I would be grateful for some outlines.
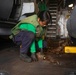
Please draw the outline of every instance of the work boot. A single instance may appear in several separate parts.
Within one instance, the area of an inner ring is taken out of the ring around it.
[[[31,62],[32,60],[27,54],[21,53],[20,55],[20,59],[26,62]]]
[[[33,53],[32,52],[31,57],[33,61],[37,61],[37,57],[35,53]]]

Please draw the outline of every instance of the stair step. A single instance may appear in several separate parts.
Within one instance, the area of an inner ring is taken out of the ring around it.
[[[57,2],[57,0],[50,0],[50,2]]]
[[[57,7],[58,5],[58,3],[54,2],[53,2],[49,4],[49,7]]]
[[[58,8],[56,6],[54,7],[48,7],[51,8]]]
[[[56,12],[58,10],[50,10],[48,11]]]
[[[56,25],[56,23],[51,24],[54,25]]]
[[[49,10],[57,10],[57,7],[50,7]]]
[[[56,19],[56,16],[52,16],[52,19]]]
[[[57,10],[55,11],[49,10],[50,13],[56,13],[57,16]]]
[[[52,15],[57,15],[57,13],[56,12],[52,13],[54,12],[49,13]]]
[[[56,21],[52,21],[52,24],[50,23],[49,22],[48,27],[49,25],[54,25],[52,26],[56,25]]]
[[[57,36],[55,35],[46,35],[46,37],[51,37],[55,38]]]
[[[52,30],[56,30],[56,27],[48,27],[48,29]]]
[[[57,21],[52,19],[52,22],[56,22]]]
[[[57,5],[57,3],[52,3],[49,5]]]
[[[48,26],[56,26],[56,23],[55,23],[50,24],[49,22]]]
[[[56,34],[56,31],[47,31],[47,33],[52,33]]]
[[[56,16],[52,16],[52,18],[56,18]]]

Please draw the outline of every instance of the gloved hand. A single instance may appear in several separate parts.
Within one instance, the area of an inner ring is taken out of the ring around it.
[[[37,57],[35,53],[33,53],[32,52],[31,57],[33,61],[37,61]]]
[[[43,48],[39,48],[40,53],[43,54]]]
[[[45,55],[43,51],[43,48],[39,48],[39,52],[37,54],[38,60],[45,60],[46,56],[45,58]]]

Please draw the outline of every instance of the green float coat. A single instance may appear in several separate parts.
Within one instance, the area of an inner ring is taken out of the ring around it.
[[[47,10],[47,7],[45,3],[43,2],[39,2],[38,7],[40,12],[41,11]]]
[[[26,18],[20,22],[14,27],[13,27],[11,31],[13,35],[14,35],[18,34],[21,30],[25,30],[33,32],[35,34],[36,34],[36,37],[42,37],[44,31],[43,30],[43,29],[39,24],[37,20],[38,16],[37,18],[37,15],[32,15],[34,16],[30,16]],[[31,53],[32,53],[36,52],[35,41],[33,41],[30,47],[31,51]],[[38,44],[40,49],[41,48],[43,47],[42,41],[39,41],[43,39],[38,39]],[[10,38],[12,39],[13,37],[11,34]],[[36,33],[36,32],[37,32],[38,33]]]

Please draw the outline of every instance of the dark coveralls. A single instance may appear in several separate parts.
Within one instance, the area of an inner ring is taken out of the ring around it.
[[[22,48],[21,46],[20,53],[28,53],[28,51],[33,40],[34,41],[35,40],[35,36],[33,32],[27,31],[23,31],[19,32],[15,37],[14,40],[16,43],[16,44],[20,45],[21,44]]]

